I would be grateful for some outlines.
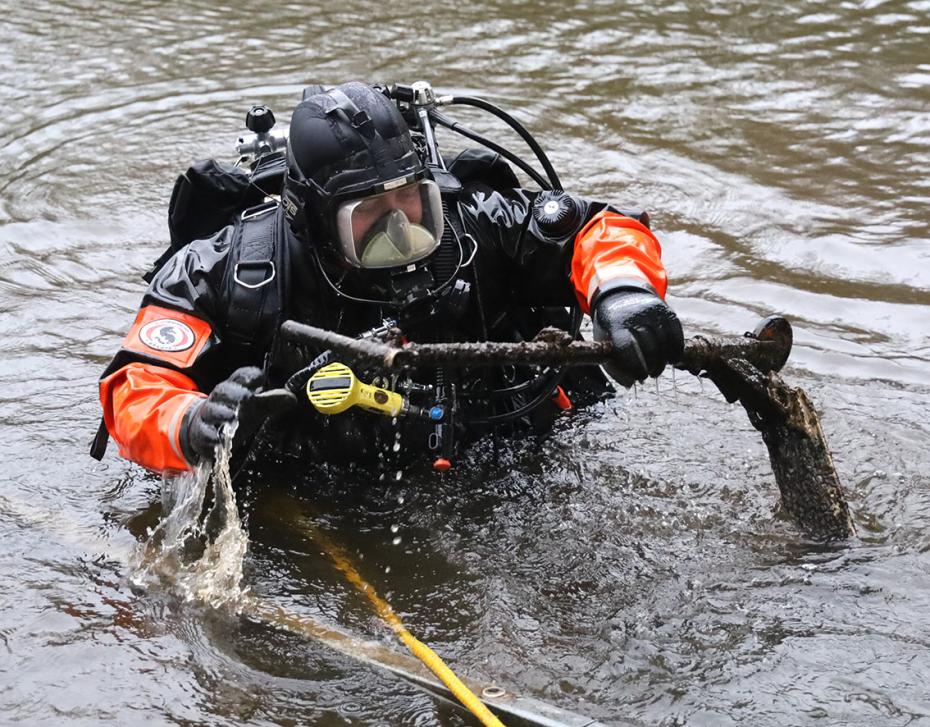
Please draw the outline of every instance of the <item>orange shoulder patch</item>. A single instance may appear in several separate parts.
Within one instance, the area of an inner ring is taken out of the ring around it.
[[[163,360],[183,369],[190,367],[202,350],[209,339],[212,329],[206,321],[180,311],[149,305],[140,310],[134,323],[123,342],[123,348],[153,358]]]

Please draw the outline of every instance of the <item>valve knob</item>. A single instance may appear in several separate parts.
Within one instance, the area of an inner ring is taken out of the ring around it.
[[[245,124],[248,129],[257,134],[261,134],[270,131],[275,124],[275,118],[273,113],[270,108],[264,105],[253,105],[247,113]]]
[[[550,190],[539,193],[533,205],[533,216],[540,230],[549,237],[564,237],[577,231],[581,215],[578,205],[572,197],[564,192],[557,190]]]

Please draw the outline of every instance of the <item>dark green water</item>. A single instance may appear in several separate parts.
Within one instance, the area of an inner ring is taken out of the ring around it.
[[[284,121],[306,82],[430,80],[438,90],[484,96],[513,111],[542,140],[571,191],[650,210],[672,280],[670,298],[690,333],[741,333],[771,311],[794,321],[797,345],[787,375],[818,403],[861,537],[829,549],[807,543],[772,512],[776,489],[760,441],[741,412],[685,375],[665,376],[564,427],[546,444],[462,468],[455,478],[362,483],[359,501],[345,502],[323,484],[297,495],[318,510],[412,630],[458,669],[610,723],[629,718],[653,725],[908,725],[930,723],[930,385],[930,2],[670,3],[636,9],[620,3],[490,2],[465,6],[368,4],[54,3],[3,4],[0,31],[0,423],[0,722],[31,724],[456,724],[458,719],[416,690],[287,633],[180,602],[170,588],[133,592],[123,554],[134,546],[142,513],[159,500],[159,482],[110,453],[101,465],[85,456],[98,414],[95,381],[131,322],[143,289],[139,274],[166,244],[166,206],[174,176],[195,158],[229,158],[247,106],[266,101]],[[250,537],[245,584],[262,596],[386,644],[391,638],[311,544],[276,523],[268,499],[290,483],[275,482],[246,496]],[[502,129],[480,115],[464,114],[472,126],[509,140]]]

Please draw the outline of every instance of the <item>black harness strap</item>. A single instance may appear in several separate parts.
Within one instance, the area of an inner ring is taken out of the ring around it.
[[[227,316],[224,337],[231,343],[245,347],[252,347],[264,340],[263,333],[271,331],[279,316],[281,299],[281,283],[284,272],[281,268],[282,237],[281,232],[282,216],[278,214],[278,203],[270,203],[245,210],[237,224],[236,236],[233,245],[233,256],[229,261],[226,278]]]
[[[104,457],[109,440],[109,434],[103,417],[101,417],[98,429],[91,444],[90,452],[90,456],[99,461]]]

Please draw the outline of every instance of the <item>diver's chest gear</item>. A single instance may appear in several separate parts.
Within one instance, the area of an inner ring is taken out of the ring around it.
[[[410,392],[429,393],[431,388],[410,382],[407,387],[402,383],[397,384],[397,388],[408,388],[406,397],[394,390],[362,382],[348,366],[340,363],[334,363],[323,367],[308,379],[306,387],[306,396],[312,406],[323,415],[340,414],[355,406],[370,412],[390,417],[412,416],[436,422],[444,419],[445,411],[439,404],[421,408],[410,401]]]
[[[346,129],[354,159],[348,161],[341,141],[291,126],[292,157],[253,144],[258,159],[232,171],[207,162],[199,174],[182,175],[172,202],[172,253],[192,239],[209,237],[231,221],[233,227],[217,235],[217,244],[227,244],[229,252],[216,277],[224,276],[209,307],[224,347],[224,362],[204,361],[204,369],[224,366],[229,342],[265,360],[272,378],[280,383],[323,352],[291,350],[276,365],[277,337],[267,341],[283,320],[295,319],[351,335],[372,327],[387,315],[414,341],[484,340],[517,341],[533,337],[542,326],[555,325],[572,331],[564,298],[541,296],[532,309],[520,302],[524,281],[548,289],[553,279],[552,250],[560,247],[590,210],[558,191],[537,195],[523,190],[508,163],[515,156],[467,150],[446,168],[433,135],[433,124],[442,124],[437,108],[450,100],[416,88],[404,100],[405,88],[381,89],[383,101],[402,107],[404,131],[389,126],[394,122],[361,100],[358,89],[329,93],[323,107],[308,115],[306,104],[294,118]],[[376,372],[359,372],[359,384],[391,391],[425,412],[442,406],[443,418],[406,417],[402,425],[424,439],[436,458],[452,459],[455,445],[499,428],[542,431],[529,421],[544,415],[561,379],[559,371],[518,366],[482,371],[434,368],[417,371],[406,390],[393,380],[378,380]],[[368,433],[374,426],[393,438],[389,418],[372,416],[355,405],[338,415],[324,417],[308,405],[308,434],[324,429],[334,436],[319,438],[324,458],[328,440],[374,443]],[[409,185],[417,190],[418,210],[392,200],[392,193]],[[530,231],[539,240],[526,247],[512,235],[496,239],[499,229]],[[267,116],[259,113],[249,129],[256,135],[269,133]],[[558,180],[540,159],[548,177],[540,187],[559,189]],[[292,165],[305,162],[311,175],[300,179]],[[281,194],[280,203],[264,206],[267,196]],[[324,355],[315,368],[335,363]],[[417,237],[417,224],[433,238]],[[372,213],[374,223],[364,224],[361,216]],[[510,266],[520,269],[518,278],[510,277]],[[291,225],[305,231],[300,239]],[[359,428],[361,437],[347,435]]]

